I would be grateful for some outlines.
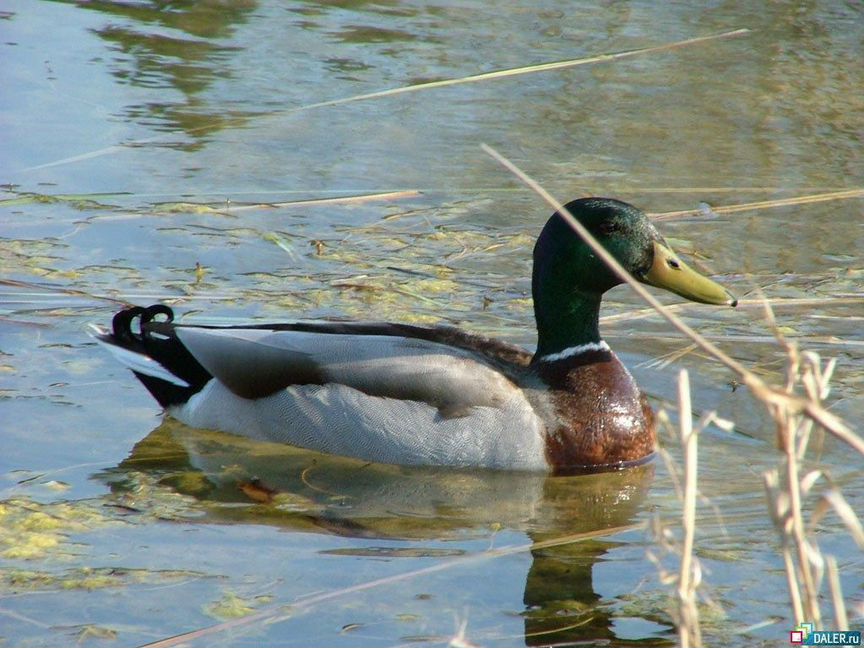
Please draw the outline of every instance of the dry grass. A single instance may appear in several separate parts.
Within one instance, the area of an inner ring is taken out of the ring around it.
[[[734,372],[738,379],[767,410],[776,424],[776,440],[779,453],[778,466],[763,474],[768,498],[768,511],[779,534],[794,623],[812,622],[818,630],[824,626],[820,595],[827,568],[829,589],[834,610],[833,630],[849,630],[849,625],[835,560],[822,554],[811,530],[828,510],[834,510],[846,526],[855,542],[864,550],[864,532],[860,521],[839,490],[820,470],[807,471],[803,464],[810,438],[815,433],[832,435],[864,457],[864,440],[840,419],[829,412],[824,406],[835,361],[823,363],[819,355],[811,351],[801,352],[795,343],[786,340],[777,326],[769,303],[764,302],[766,317],[778,343],[787,351],[787,374],[784,386],[771,385],[687,325],[670,309],[659,302],[619,264],[563,206],[530,177],[495,150],[484,145],[484,150],[558,211],[595,253],[655,311],[711,358]],[[683,372],[679,389],[679,423],[685,461],[682,514],[683,542],[675,543],[669,530],[656,525],[657,535],[664,547],[681,555],[678,574],[660,573],[665,582],[676,584],[677,600],[676,620],[681,647],[702,646],[696,597],[701,572],[693,555],[696,520],[695,506],[697,493],[696,468],[698,426],[693,431],[688,379]],[[780,204],[802,204],[820,199],[837,199],[861,196],[860,190],[831,196],[810,196],[809,200],[773,201],[749,205],[748,209],[766,208]],[[818,493],[815,485],[822,480],[828,482],[828,488]],[[805,512],[809,505],[814,509],[807,524]]]
[[[680,438],[684,451],[685,470],[684,475],[684,495],[682,517],[682,524],[684,535],[677,589],[678,599],[678,625],[680,641],[682,648],[701,645],[702,640],[696,596],[696,589],[701,579],[701,571],[693,555],[696,524],[696,506],[698,463],[698,430],[693,430],[689,380],[687,372],[682,370],[679,381],[679,398]]]
[[[702,645],[702,638],[697,591],[702,579],[702,570],[699,560],[694,554],[696,527],[696,507],[698,492],[698,435],[705,426],[714,419],[713,412],[706,417],[694,428],[692,421],[689,376],[685,369],[679,373],[679,439],[683,449],[684,471],[682,479],[669,453],[662,453],[674,482],[677,493],[682,502],[681,527],[682,539],[678,541],[672,528],[657,515],[652,520],[652,530],[655,541],[666,555],[676,555],[678,559],[678,570],[673,572],[663,567],[662,560],[652,550],[647,553],[658,569],[662,583],[675,587],[675,604],[672,613],[678,632],[680,645],[685,648]],[[669,423],[665,412],[660,412],[661,422]]]
[[[819,548],[814,535],[808,533],[804,509],[808,496],[817,496],[815,486],[824,476],[820,470],[806,471],[803,463],[809,442],[817,422],[804,413],[771,405],[770,410],[777,427],[777,445],[782,455],[778,467],[768,471],[763,475],[771,517],[779,534],[791,605],[796,623],[808,621],[821,629],[824,617],[820,603],[820,592],[826,568],[826,560]],[[829,393],[829,381],[834,368],[833,359],[823,365],[819,355],[812,352],[800,353],[796,346],[786,342],[778,333],[778,341],[786,347],[788,356],[786,392],[802,391],[810,402],[820,406]],[[838,578],[834,580],[832,591],[836,618],[848,623]],[[839,514],[843,507],[833,504],[837,496],[825,498],[825,502],[833,505]]]

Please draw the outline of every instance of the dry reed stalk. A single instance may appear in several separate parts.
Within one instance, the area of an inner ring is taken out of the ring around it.
[[[783,454],[782,466],[763,474],[771,517],[779,535],[791,605],[796,623],[811,622],[817,629],[822,627],[824,617],[820,605],[820,591],[827,567],[828,581],[834,612],[834,630],[849,630],[849,624],[841,589],[836,560],[831,556],[823,556],[813,536],[808,536],[807,527],[815,527],[828,509],[833,509],[846,526],[853,540],[864,550],[864,527],[839,490],[833,485],[818,498],[808,526],[804,518],[804,501],[821,478],[829,479],[821,471],[815,470],[804,473],[802,465],[815,422],[800,412],[793,412],[777,407],[770,411],[777,425],[777,442]],[[787,390],[803,389],[809,400],[820,405],[829,394],[829,383],[835,364],[833,359],[823,365],[819,355],[812,352],[799,352],[796,346],[787,341],[774,329],[779,343],[786,348],[788,357]],[[773,326],[773,315],[769,313],[768,317]]]
[[[702,639],[696,595],[696,589],[701,579],[701,571],[694,559],[693,553],[696,524],[696,509],[698,462],[698,430],[693,429],[689,377],[686,370],[682,370],[679,375],[679,421],[680,439],[684,452],[685,469],[682,514],[682,526],[684,534],[678,581],[678,610],[679,620],[678,629],[681,648],[702,647]]]
[[[636,366],[654,368],[660,370],[664,369],[673,363],[678,361],[682,358],[694,352],[697,347],[693,344],[689,344],[681,348],[643,362]]]
[[[643,55],[662,52],[711,41],[744,35],[751,32],[745,28],[706,36],[692,38],[656,46],[614,53],[596,55],[583,58],[539,64],[517,68],[513,68],[418,84],[312,104],[282,112],[281,114],[314,108],[340,105],[364,100],[382,98],[417,91],[514,77],[526,74],[564,69],[591,64],[612,62]]]
[[[825,492],[814,510],[811,521],[811,526],[817,524],[828,510],[832,509],[846,526],[848,531],[860,549],[864,552],[864,527],[857,515],[837,487],[832,485],[832,488]]]
[[[764,473],[764,479],[771,517],[780,536],[790,597],[796,623],[811,622],[817,629],[822,627],[822,613],[820,603],[820,590],[825,571],[826,560],[815,541],[809,538],[806,531],[803,508],[804,500],[822,475],[821,471],[811,471],[801,476],[803,462],[815,423],[820,423],[798,411],[792,411],[775,403],[769,410],[777,426],[777,445],[785,455],[781,467]],[[813,352],[799,352],[797,345],[787,340],[777,326],[771,306],[767,302],[764,306],[766,320],[774,332],[777,342],[785,349],[788,358],[785,391],[790,394],[802,389],[808,402],[820,407],[830,391],[829,383],[837,361],[831,359],[823,366],[820,356]],[[815,523],[823,515],[818,507],[812,517]],[[843,519],[844,513],[840,505],[833,505]],[[839,592],[839,579],[831,592]]]
[[[847,629],[850,627],[839,577],[839,571],[836,558],[832,556],[828,556],[826,560],[828,571],[828,577],[834,611],[834,627],[838,629]]]
[[[638,193],[682,194],[731,193],[738,195],[744,193],[777,193],[789,191],[789,186],[753,185],[721,186],[679,186],[674,187],[664,186],[638,186]],[[847,191],[848,187],[829,187],[822,185],[816,187],[804,186],[797,187],[801,190],[824,191],[828,189],[835,191]]]
[[[815,306],[821,308],[837,306],[864,304],[864,296],[826,296],[817,298],[774,298],[754,299],[739,299],[736,309],[751,309],[755,308],[764,309],[766,302],[774,309],[781,308],[811,308]],[[635,319],[643,319],[655,315],[656,311],[651,307],[631,310],[601,317],[601,322],[605,324],[620,321],[631,321]],[[671,311],[676,312],[689,309],[693,304],[681,302],[665,306]],[[753,336],[753,339],[765,340],[765,336]],[[850,317],[843,317],[845,321]]]
[[[646,302],[675,328],[689,338],[717,361],[735,373],[741,382],[748,387],[753,395],[770,409],[780,408],[794,414],[802,413],[864,456],[864,440],[846,425],[842,420],[826,410],[820,403],[769,385],[742,364],[728,355],[684,322],[658,300],[640,283],[627,272],[621,265],[564,206],[532,178],[493,148],[483,143],[481,148],[545,201],[548,205],[561,214],[564,219],[620,279],[627,284]]]
[[[791,198],[762,201],[715,207],[711,206],[711,210],[717,214],[725,214],[781,207],[802,205],[837,200],[846,200],[864,197],[864,189],[848,190],[815,194]],[[653,219],[661,221],[690,217],[701,214],[699,209],[682,210],[649,214]]]
[[[864,440],[839,419],[825,409],[823,402],[829,391],[828,383],[834,368],[833,359],[823,366],[818,354],[811,352],[799,353],[797,347],[784,339],[774,321],[770,306],[765,304],[766,316],[774,331],[776,339],[787,350],[788,364],[786,383],[782,388],[769,385],[680,320],[673,312],[658,301],[622,267],[564,207],[534,180],[492,148],[483,144],[483,149],[558,212],[603,261],[645,301],[674,327],[693,341],[697,346],[736,374],[739,379],[766,408],[777,425],[777,444],[783,455],[781,467],[764,474],[770,514],[780,534],[790,600],[796,623],[810,622],[820,629],[823,617],[819,605],[819,593],[826,562],[815,542],[808,538],[805,527],[802,501],[822,475],[818,470],[801,475],[801,464],[814,425],[833,435],[864,456]],[[856,541],[864,546],[864,531],[857,517],[835,489],[824,497],[846,524]],[[841,602],[834,602],[837,623],[845,614],[839,590],[839,578],[835,574],[832,595]],[[682,646],[691,629],[683,612],[679,624]],[[680,603],[684,598],[681,585],[691,577],[682,571],[678,576]],[[661,528],[658,537],[667,547],[671,535]],[[682,556],[682,570],[691,565]],[[761,208],[774,205],[778,201],[766,201]],[[682,426],[686,407],[682,403]]]
[[[851,340],[822,336],[802,336],[795,336],[795,340],[809,344],[853,349],[864,347],[864,340]],[[732,344],[763,344],[775,342],[776,338],[770,335],[748,335],[728,334],[722,335],[718,334],[712,335],[706,334],[702,337],[707,340],[724,340]],[[680,337],[659,335],[653,335],[652,340],[659,342],[673,342],[680,341]]]
[[[231,205],[217,210],[221,212],[230,213],[266,208],[305,207],[341,205],[353,205],[376,201],[386,201],[417,197],[421,195],[421,191],[411,189],[395,191],[326,198],[315,198],[311,199],[268,203],[259,203],[235,206]]]
[[[658,569],[660,583],[675,588],[675,600],[671,612],[679,637],[679,643],[682,648],[699,648],[703,643],[699,610],[700,598],[708,605],[715,605],[708,596],[697,597],[697,590],[702,582],[702,571],[700,562],[694,553],[697,523],[696,508],[698,494],[698,435],[709,425],[714,424],[725,429],[729,428],[731,424],[718,418],[715,412],[705,413],[694,427],[689,384],[689,375],[685,369],[679,373],[678,405],[680,418],[677,435],[682,447],[684,458],[684,472],[681,476],[671,455],[660,447],[659,451],[667,466],[676,495],[682,503],[681,525],[682,537],[679,542],[672,528],[664,524],[659,516],[654,516],[651,521],[651,529],[655,540],[665,556],[678,557],[678,571],[668,570],[663,563],[663,556],[659,556],[649,549],[646,554]],[[661,424],[668,429],[674,428],[665,410],[659,410],[658,415]]]
[[[781,493],[779,474],[777,470],[767,471],[763,476],[769,505],[769,512],[775,527],[780,531],[781,543],[781,553],[783,560],[788,592],[790,597],[790,603],[796,624],[801,623],[805,618],[800,588],[791,546],[790,537],[786,530],[792,526],[787,521],[790,514],[789,499],[785,493]]]
[[[815,470],[804,473],[802,465],[813,429],[814,421],[797,412],[776,409],[771,413],[777,424],[778,443],[785,456],[780,468],[764,473],[765,485],[772,519],[780,537],[790,599],[796,623],[811,622],[818,630],[824,626],[820,601],[822,583],[827,567],[828,581],[834,612],[834,629],[848,631],[849,627],[836,560],[831,556],[824,556],[812,535],[808,535],[804,515],[804,501],[821,478],[828,479],[830,488],[819,497],[811,517],[809,527],[815,527],[828,509],[833,509],[844,523],[855,542],[864,550],[864,530],[860,521],[841,493],[821,471]],[[786,348],[789,357],[786,390],[802,389],[809,400],[820,405],[829,394],[829,383],[835,364],[833,359],[823,364],[817,353],[800,351],[775,330],[778,342]],[[773,324],[773,314],[769,312],[768,319]]]

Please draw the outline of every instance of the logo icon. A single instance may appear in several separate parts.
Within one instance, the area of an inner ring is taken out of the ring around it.
[[[790,643],[794,645],[801,645],[805,643],[809,635],[813,632],[814,628],[813,624],[805,622],[798,625],[795,629],[790,632]]]
[[[794,630],[790,631],[790,644],[797,646],[861,646],[861,631],[848,631],[816,630],[813,623],[805,622],[796,626]]]

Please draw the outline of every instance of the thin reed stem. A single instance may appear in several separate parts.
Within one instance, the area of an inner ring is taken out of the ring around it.
[[[786,492],[790,499],[789,505],[791,516],[791,533],[797,554],[798,572],[803,584],[803,603],[807,621],[814,623],[817,628],[821,628],[821,612],[818,599],[818,585],[814,576],[810,556],[811,549],[806,536],[802,507],[797,448],[794,438],[795,427],[793,423],[787,419],[787,436],[785,445],[786,455]],[[801,619],[799,623],[805,620]]]
[[[698,431],[693,429],[689,377],[687,370],[682,370],[679,375],[679,420],[680,438],[684,453],[685,464],[682,521],[684,536],[679,574],[678,595],[680,623],[678,628],[681,648],[698,647],[702,645],[701,631],[695,589],[698,583],[694,575],[694,563],[693,554],[696,523],[695,512],[696,508],[698,465]]]
[[[834,629],[839,630],[849,630],[850,628],[839,576],[839,570],[836,558],[829,555],[826,559],[829,585],[831,593],[834,612]]]
[[[773,208],[809,204],[828,201],[854,199],[864,197],[864,189],[854,189],[789,198],[714,207],[710,209],[717,214],[724,214]],[[678,218],[694,216],[701,212],[697,209],[691,209],[649,214],[657,220],[672,220]]]
[[[694,330],[654,297],[647,289],[627,272],[623,267],[563,205],[532,178],[493,148],[485,144],[480,144],[483,150],[539,196],[550,206],[562,215],[564,219],[617,276],[626,283],[646,302],[675,328],[689,338],[718,361],[736,374],[741,382],[749,388],[755,397],[771,409],[783,409],[791,414],[803,412],[835,436],[851,446],[864,456],[864,440],[848,427],[843,421],[826,410],[817,402],[784,391],[769,385],[744,366]]]
[[[864,440],[841,420],[826,410],[822,402],[829,392],[828,381],[835,365],[831,361],[823,368],[816,353],[799,354],[796,346],[786,341],[776,324],[768,300],[763,302],[767,320],[788,357],[787,375],[784,386],[769,385],[683,322],[636,281],[563,205],[512,162],[487,145],[482,145],[483,150],[512,173],[556,211],[611,270],[675,328],[693,341],[697,346],[736,374],[738,378],[767,409],[777,425],[777,444],[783,456],[782,468],[764,473],[770,513],[780,536],[791,606],[797,623],[810,622],[821,629],[822,616],[819,604],[819,592],[825,561],[816,544],[807,539],[803,510],[803,499],[821,473],[815,470],[801,478],[801,467],[812,426],[816,424],[864,455]],[[683,509],[684,539],[678,583],[679,622],[678,629],[681,647],[701,644],[694,592],[698,575],[698,562],[692,557],[695,510],[696,468],[696,434],[692,428],[686,372],[682,372],[679,390],[680,431],[685,457],[685,475]],[[846,620],[835,562],[828,561],[829,578],[837,623]],[[851,519],[838,496],[831,501],[857,541],[860,522]],[[769,207],[777,202],[767,201],[754,207]],[[836,194],[829,199],[849,198],[853,196]],[[829,196],[811,197],[811,203]]]

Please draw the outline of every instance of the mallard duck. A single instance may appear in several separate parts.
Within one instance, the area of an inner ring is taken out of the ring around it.
[[[199,326],[173,323],[173,311],[168,306],[130,307],[114,315],[112,330],[97,327],[96,338],[136,375],[169,415],[188,425],[382,463],[573,473],[619,469],[649,460],[655,448],[654,414],[634,379],[600,335],[598,321],[602,294],[621,282],[556,212],[547,222],[534,246],[532,290],[538,337],[536,352],[449,327],[423,327],[392,323],[288,323],[240,326]],[[583,198],[565,206],[636,279],[698,302],[736,306],[736,300],[723,287],[691,269],[674,253],[642,210],[610,198]]]

